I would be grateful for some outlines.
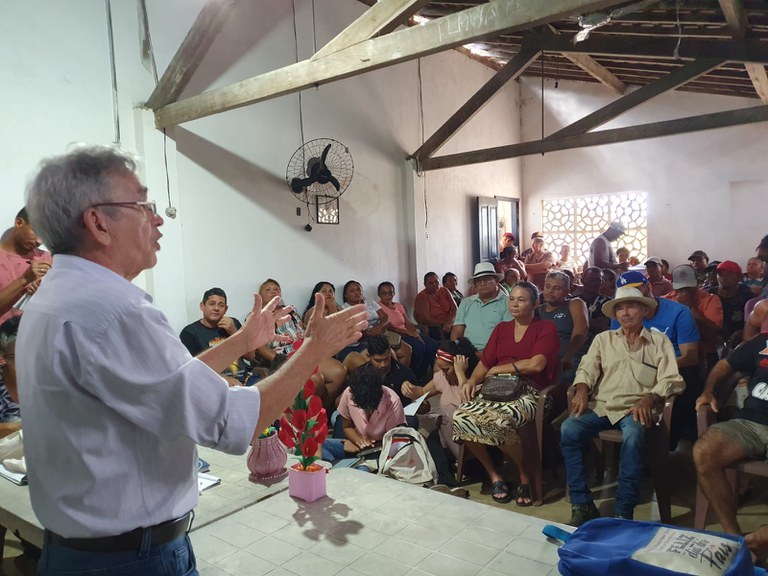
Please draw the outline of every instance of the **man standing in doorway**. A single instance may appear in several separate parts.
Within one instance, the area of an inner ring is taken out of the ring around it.
[[[250,388],[230,388],[218,374],[237,358],[276,338],[275,323],[286,321],[287,308],[276,313],[277,297],[264,306],[256,294],[252,315],[241,330],[194,359],[183,346],[161,312],[151,304],[151,297],[130,282],[140,273],[156,264],[163,221],[136,175],[134,160],[110,148],[90,147],[44,161],[29,190],[28,207],[30,219],[54,255],[55,264],[27,307],[17,341],[17,366],[24,423],[30,497],[34,511],[46,530],[38,574],[99,572],[113,576],[140,574],[149,576],[198,574],[187,531],[199,496],[195,468],[197,444],[242,455],[253,438],[281,414],[320,361],[359,338],[367,320],[363,306],[355,306],[324,318],[314,313],[306,329],[304,345],[279,371]],[[323,296],[317,295],[314,310],[324,310]]]

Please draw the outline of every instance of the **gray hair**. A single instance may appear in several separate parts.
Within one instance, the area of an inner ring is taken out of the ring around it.
[[[66,154],[43,160],[38,173],[29,184],[27,192],[27,208],[32,226],[53,254],[63,253],[68,254],[75,253],[80,246],[84,233],[82,215],[91,205],[112,201],[112,189],[109,177],[115,174],[135,173],[137,161],[130,155],[106,146],[82,146]]]
[[[569,288],[570,284],[570,277],[565,273],[561,271],[550,271],[546,276],[545,282],[550,279],[559,280],[563,282],[564,288]]]

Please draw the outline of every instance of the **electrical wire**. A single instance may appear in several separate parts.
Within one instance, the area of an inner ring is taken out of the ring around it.
[[[424,105],[423,104],[423,87],[421,65],[422,59],[418,57],[417,64],[419,111],[421,139],[421,146],[425,141]],[[417,162],[416,166],[417,170],[417,176],[422,177],[422,185],[424,204],[424,209],[425,217],[424,221],[425,231],[425,237],[429,239],[429,231],[428,227],[429,219],[429,213],[427,195],[427,181],[426,174],[420,171],[420,164]]]
[[[114,145],[119,148],[121,145],[121,138],[119,108],[119,100],[117,80],[113,30],[113,26],[111,6],[111,0],[105,0],[107,24],[108,47],[109,51],[112,91],[113,107],[113,125]]]
[[[678,34],[677,43],[675,48],[673,52],[673,56],[677,59],[680,59],[679,53],[679,49],[681,44],[682,36],[682,30],[680,18],[680,12],[681,0],[676,0],[676,23]]]

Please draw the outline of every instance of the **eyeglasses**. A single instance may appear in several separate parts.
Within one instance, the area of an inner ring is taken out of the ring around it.
[[[378,293],[381,295],[393,295],[396,293],[392,290],[382,290]]]
[[[153,216],[157,216],[157,207],[155,201],[150,200],[148,201],[130,201],[110,202],[98,203],[91,206],[92,207],[108,206],[125,207],[138,207],[145,210],[149,210]]]

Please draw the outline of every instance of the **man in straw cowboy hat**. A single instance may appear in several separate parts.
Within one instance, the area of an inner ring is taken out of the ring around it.
[[[678,371],[673,346],[664,334],[644,328],[643,321],[646,315],[653,314],[658,305],[656,300],[645,296],[636,287],[624,286],[618,288],[614,299],[603,305],[603,313],[619,322],[619,328],[598,334],[578,367],[573,385],[575,389],[570,406],[570,416],[561,426],[561,448],[564,458],[572,506],[571,525],[578,526],[599,515],[588,487],[582,450],[589,440],[605,429],[619,428],[623,435],[615,510],[616,517],[632,519],[647,458],[645,429],[654,424],[653,408],[662,403],[667,396],[680,392],[686,386]],[[597,405],[592,411],[588,406],[590,396],[594,396]]]

